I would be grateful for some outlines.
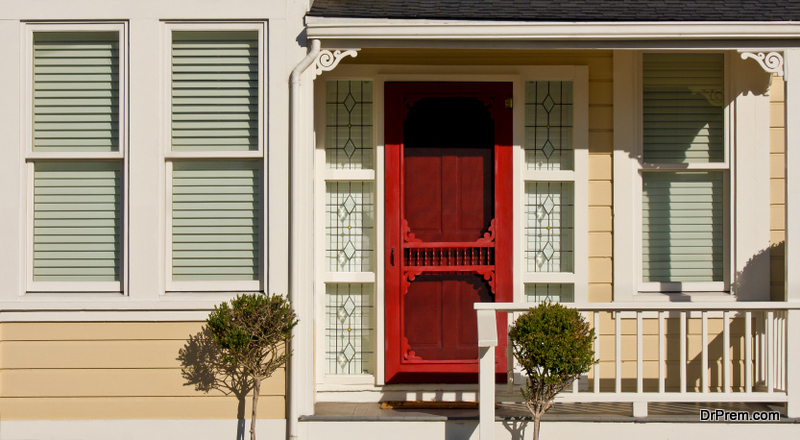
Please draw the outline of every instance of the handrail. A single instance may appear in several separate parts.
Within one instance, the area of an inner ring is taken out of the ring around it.
[[[565,306],[583,311],[704,311],[775,310],[800,310],[800,302],[767,302],[763,301],[753,302],[719,301],[721,302],[671,302],[667,303],[661,302],[593,303],[562,303]],[[476,310],[492,310],[500,312],[508,312],[525,311],[538,305],[534,303],[494,303],[482,302],[473,304]]]

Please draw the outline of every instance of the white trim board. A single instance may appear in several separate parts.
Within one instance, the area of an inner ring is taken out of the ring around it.
[[[150,440],[188,438],[199,440],[213,440],[225,438],[237,438],[249,436],[250,419],[235,419],[199,420],[28,420],[23,421],[5,420],[0,425],[0,435],[4,440],[53,439],[78,438],[84,440],[106,440],[112,433],[113,438],[120,440],[137,440],[146,438]],[[267,438],[285,438],[286,419],[256,419],[256,432]]]
[[[790,39],[800,37],[800,24],[792,22],[632,22],[517,22],[452,20],[430,20],[306,17],[308,37],[313,39],[346,40],[374,39],[381,40],[435,40],[444,41],[465,40],[470,41],[491,40],[514,41],[561,41],[590,40],[611,41],[668,39],[672,40],[745,39],[751,40],[768,39]]]

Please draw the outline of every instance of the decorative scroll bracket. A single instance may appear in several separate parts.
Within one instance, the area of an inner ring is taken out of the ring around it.
[[[778,76],[785,77],[784,64],[784,60],[783,55],[779,52],[773,52],[765,53],[761,52],[757,53],[747,52],[742,52],[740,57],[744,60],[751,58],[758,62],[764,71],[770,73],[777,73]]]
[[[333,70],[345,56],[357,57],[357,49],[352,49],[350,50],[337,50],[333,51],[327,50],[321,50],[315,61],[315,76],[319,75],[323,72]]]

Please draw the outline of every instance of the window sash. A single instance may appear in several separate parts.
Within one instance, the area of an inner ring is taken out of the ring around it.
[[[120,152],[119,138],[120,102],[120,63],[119,32],[103,31],[70,31],[66,32],[34,32],[33,37],[32,138],[32,151],[57,153],[72,152]]]
[[[171,104],[172,124],[171,135],[173,151],[259,151],[259,39],[257,31],[176,31],[172,32],[171,83],[172,96]]]
[[[170,208],[170,278],[171,282],[204,282],[195,286],[201,290],[216,290],[215,284],[228,284],[223,290],[230,290],[236,283],[256,290],[262,273],[261,251],[262,199],[262,187],[261,164],[257,161],[179,161],[172,163]]]
[[[708,172],[643,172],[642,185],[643,200],[642,207],[642,282],[722,282],[724,278],[724,222],[723,171]]]
[[[649,53],[643,55],[643,105],[642,110],[643,132],[643,162],[648,163],[716,163],[725,162],[724,133],[724,56],[720,54],[661,54]]]

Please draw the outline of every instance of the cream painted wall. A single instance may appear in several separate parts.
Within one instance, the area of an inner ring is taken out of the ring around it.
[[[289,74],[307,52],[302,39],[304,15],[310,3],[286,0],[174,1],[150,0],[34,0],[27,2],[3,2],[0,13],[0,113],[4,128],[0,133],[0,341],[0,417],[7,424],[9,420],[237,419],[238,400],[214,390],[207,395],[184,383],[177,354],[189,335],[197,334],[207,313],[218,303],[234,296],[237,292],[166,294],[165,289],[165,196],[166,186],[164,152],[168,150],[167,138],[169,95],[165,22],[252,21],[266,23],[265,121],[266,221],[265,292],[288,294],[289,168]],[[73,293],[29,294],[25,293],[26,189],[23,175],[25,146],[21,145],[27,118],[20,109],[26,92],[23,83],[27,23],[44,21],[50,23],[79,22],[88,24],[111,21],[126,23],[128,104],[124,121],[128,127],[125,211],[128,230],[125,252],[128,267],[123,294]],[[259,418],[285,419],[285,374],[281,369],[263,384]],[[249,401],[243,411],[250,412]]]
[[[242,0],[215,2],[192,0],[179,2],[150,0],[135,2],[119,0],[36,0],[29,2],[5,2],[0,13],[0,51],[3,61],[0,71],[0,112],[6,128],[0,135],[0,242],[4,251],[0,254],[0,310],[62,309],[77,303],[93,308],[98,295],[25,295],[25,188],[23,170],[25,146],[21,145],[27,118],[20,110],[24,94],[21,77],[24,72],[25,23],[43,21],[57,23],[78,21],[85,23],[111,21],[127,23],[128,67],[128,104],[126,120],[129,134],[126,154],[130,167],[127,184],[126,210],[129,230],[125,257],[129,268],[124,295],[106,296],[102,300],[118,304],[134,302],[149,310],[187,308],[188,302],[202,302],[205,310],[233,295],[186,295],[170,298],[165,293],[165,177],[164,153],[168,148],[165,134],[168,117],[164,109],[169,103],[168,76],[164,61],[166,52],[165,22],[183,21],[192,22],[258,21],[267,23],[266,72],[268,78],[265,107],[265,163],[268,179],[266,199],[268,246],[269,252],[265,259],[266,292],[284,294],[288,292],[288,229],[289,103],[288,79],[292,70],[307,52],[300,37],[303,32],[303,17],[309,2]]]

